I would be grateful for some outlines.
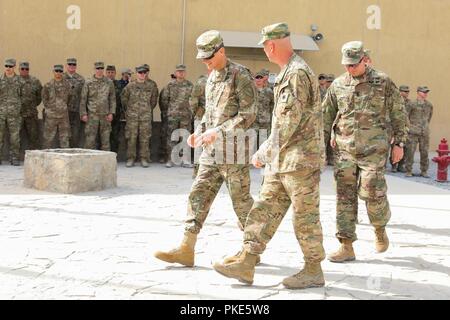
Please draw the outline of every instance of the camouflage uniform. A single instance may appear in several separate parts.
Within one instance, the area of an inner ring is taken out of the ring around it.
[[[270,134],[271,122],[272,114],[274,107],[274,95],[273,90],[267,86],[262,88],[257,88],[257,98],[256,102],[257,112],[257,116],[255,121],[251,127],[257,131],[259,137],[260,130],[266,130],[267,138]],[[259,141],[258,145],[261,145],[265,139],[263,141]],[[265,135],[261,132],[262,137]]]
[[[191,132],[191,122],[192,116],[189,104],[189,98],[193,89],[193,85],[188,79],[181,82],[175,81],[171,82],[161,91],[159,103],[162,111],[167,118],[167,131],[164,133],[167,140],[166,147],[167,145],[166,156],[167,160],[171,158],[172,148],[179,142],[170,140],[172,133],[177,129],[185,129]]]
[[[392,161],[392,155],[391,153],[390,162],[392,167],[392,171],[395,172],[397,171],[404,172],[406,171],[405,167],[407,155],[408,155],[408,141],[404,146],[404,156],[397,164],[393,164]],[[410,109],[411,101],[409,98],[406,98],[402,97],[404,102],[405,110],[407,117],[408,125],[408,129],[410,126],[408,115]],[[389,138],[389,142],[391,142],[391,138],[393,137],[392,132],[392,127],[389,119],[388,129],[389,127],[389,132],[388,136]],[[394,144],[391,144],[391,151],[393,150]],[[406,86],[400,86],[400,92],[402,88]]]
[[[48,149],[52,147],[52,142],[58,131],[59,137],[59,143],[61,148],[69,148],[70,144],[69,141],[71,132],[68,109],[68,105],[70,100],[71,86],[70,82],[64,79],[60,81],[53,79],[45,85],[42,92],[42,96],[44,107],[45,116],[44,129],[44,148]]]
[[[10,159],[13,164],[15,161],[19,161],[20,144],[20,132],[22,120],[21,114],[22,94],[22,82],[19,75],[15,75],[9,79],[5,74],[0,77],[0,155],[3,148],[4,133],[7,126],[10,137]]]
[[[70,94],[68,106],[69,114],[69,119],[71,131],[70,140],[70,148],[80,148],[80,141],[81,129],[83,126],[80,120],[80,108],[81,94],[85,81],[84,77],[83,77],[77,73],[71,74],[66,71],[62,77],[70,83]]]
[[[22,123],[22,127],[25,131],[28,138],[29,144],[29,149],[37,149],[40,147],[39,142],[39,136],[38,113],[37,107],[42,101],[41,95],[42,91],[42,85],[40,81],[36,78],[31,76],[23,77],[21,75],[22,87],[22,106],[21,113],[23,121]]]
[[[427,173],[429,166],[429,160],[428,156],[430,132],[429,127],[433,112],[433,106],[429,101],[425,100],[423,101],[417,100],[410,103],[409,106],[408,116],[410,123],[410,127],[408,141],[406,163],[406,171],[411,173],[414,161],[414,154],[418,144],[419,144],[420,158],[420,169],[422,173]]]
[[[119,141],[120,135],[126,123],[126,119],[125,112],[121,99],[121,95],[125,87],[128,85],[129,81],[121,79],[122,80],[113,80],[115,90],[116,102],[116,111],[115,116],[112,122],[111,139],[111,151],[118,153],[119,151]]]
[[[205,112],[205,90],[208,76],[202,74],[198,79],[193,88],[191,94],[189,101],[190,106],[194,121],[201,121],[202,118]],[[193,177],[197,176],[198,170],[200,165],[196,163],[194,167]]]
[[[396,86],[386,74],[368,67],[365,74],[357,78],[352,77],[349,73],[343,74],[333,82],[328,91],[323,105],[324,109],[324,126],[326,134],[336,141],[336,157],[334,173],[337,189],[337,238],[341,241],[347,239],[351,241],[356,240],[355,225],[358,208],[358,196],[365,201],[368,214],[371,224],[377,228],[384,228],[388,222],[391,214],[386,194],[387,188],[384,176],[389,147],[386,119],[388,115],[391,120],[396,144],[405,143],[407,134],[407,123],[402,99]],[[347,54],[347,58],[352,57],[352,51],[343,49],[343,53]],[[362,44],[356,45],[352,41],[351,46],[362,48]]]
[[[85,133],[86,139],[84,148],[89,149],[95,149],[97,133],[100,129],[101,145],[101,149],[105,151],[110,151],[110,143],[111,123],[106,120],[106,116],[109,114],[115,114],[116,106],[116,101],[114,85],[111,80],[104,76],[99,79],[94,76],[92,78],[87,80],[84,85],[82,90],[80,106],[80,116],[88,115],[88,121],[85,128]]]
[[[315,263],[322,261],[325,255],[322,243],[323,238],[320,220],[319,202],[320,198],[319,192],[320,170],[324,163],[323,135],[322,126],[322,114],[318,84],[312,71],[302,58],[294,53],[289,62],[279,74],[274,87],[274,97],[275,105],[272,122],[272,133],[268,140],[261,146],[256,155],[260,162],[266,164],[266,172],[259,198],[252,207],[247,219],[244,238],[244,246],[249,253],[260,254],[265,250],[266,244],[270,241],[292,203],[294,211],[294,230],[303,252],[305,261]]]
[[[127,150],[127,159],[136,159],[136,142],[139,137],[140,149],[140,160],[150,160],[150,141],[151,135],[153,110],[157,104],[158,94],[158,89],[156,84],[146,81],[142,83],[135,81],[125,87],[121,96],[122,103],[126,116],[126,126]]]
[[[204,148],[199,160],[200,166],[189,196],[188,215],[185,225],[186,231],[195,234],[199,233],[209,212],[211,206],[221,186],[225,182],[232,200],[234,210],[241,226],[245,225],[247,215],[254,202],[250,192],[250,173],[248,164],[238,164],[236,158],[237,142],[232,138],[228,145],[234,152],[234,161],[222,164],[216,160],[216,146],[223,143],[223,150],[225,154],[227,142],[225,138],[222,142],[218,139],[215,145],[209,145]],[[255,120],[256,114],[255,104],[256,92],[250,71],[243,66],[228,60],[224,69],[217,71],[213,70],[208,79],[205,90],[206,101],[205,112],[200,124],[196,129],[196,136],[209,129],[216,129],[219,135],[233,134],[239,129],[247,130]],[[222,44],[220,35],[215,31],[203,34],[204,38],[213,37],[213,41],[209,46],[218,46]],[[203,51],[199,51],[197,58],[202,58]]]

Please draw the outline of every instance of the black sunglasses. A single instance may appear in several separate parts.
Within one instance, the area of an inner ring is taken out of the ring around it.
[[[104,70],[104,68],[103,67],[100,67],[96,68],[96,70]]]
[[[54,70],[54,72],[59,73],[63,73],[63,71],[61,70]]]
[[[326,79],[327,78],[322,76],[317,79],[322,80]]]
[[[68,63],[69,66],[77,66],[77,64],[73,63]]]
[[[254,78],[256,79],[262,79],[263,77],[259,75]]]
[[[14,68],[14,66],[6,65],[5,64],[5,68]]]
[[[30,69],[28,68],[21,68],[21,70],[29,71],[28,70]]]
[[[144,74],[148,72],[145,71],[138,71],[138,74]]]

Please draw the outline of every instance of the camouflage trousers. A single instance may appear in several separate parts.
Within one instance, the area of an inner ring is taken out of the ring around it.
[[[111,125],[111,134],[110,139],[111,151],[118,153],[119,149],[119,145],[121,138],[121,134],[122,136],[125,132],[126,125],[126,121],[121,121],[115,118],[112,122]]]
[[[95,115],[89,114],[87,123],[85,129],[85,144],[84,149],[96,149],[96,140],[98,132],[100,133],[101,150],[106,151],[110,151],[110,143],[111,123],[106,120],[106,115]]]
[[[166,155],[167,159],[170,159],[173,147],[177,144],[180,142],[178,141],[172,141],[172,134],[175,130],[179,129],[183,129],[187,130],[191,133],[191,119],[186,117],[186,118],[181,117],[179,118],[172,118],[170,116],[167,122],[167,128],[166,137],[167,141],[166,145],[167,145]]]
[[[125,131],[127,142],[127,159],[136,159],[136,148],[138,138],[139,140],[139,146],[140,160],[150,160],[150,142],[152,130],[152,125],[151,120],[143,121],[139,121],[127,120]]]
[[[70,144],[69,142],[71,133],[69,119],[67,118],[50,118],[47,116],[44,123],[44,149],[48,149],[52,148],[52,144],[53,140],[58,132],[59,140],[59,144],[60,148],[69,148]]]
[[[188,202],[188,214],[185,223],[185,230],[192,233],[198,234],[203,226],[212,204],[224,181],[225,182],[231,198],[234,210],[237,216],[239,225],[244,226],[247,218],[248,213],[254,202],[250,192],[250,174],[248,165],[208,165],[200,164],[198,172],[191,189]]]
[[[165,161],[167,161],[167,118],[165,117],[161,114],[162,122],[161,120],[160,133],[160,146],[159,150],[160,158]]]
[[[375,155],[376,159],[369,157],[356,158],[346,152],[342,151],[336,154],[334,174],[337,190],[337,199],[336,214],[337,231],[336,235],[339,240],[344,239],[349,239],[355,241],[357,238],[355,231],[358,211],[358,196],[365,201],[369,220],[374,227],[384,227],[389,221],[391,214],[386,192],[387,192],[387,187],[385,179],[385,165],[387,160],[387,156],[381,159],[379,155]]]
[[[3,143],[5,135],[6,130],[10,131],[9,132],[10,146],[10,160],[18,160],[20,152],[20,132],[22,120],[21,116],[11,116],[0,113],[0,159],[2,153],[3,147]]]
[[[323,136],[325,136],[326,160],[328,165],[333,165],[335,156],[334,155],[335,151],[334,150],[331,146],[330,143],[331,137],[326,135]]]
[[[80,120],[80,113],[78,112],[73,111],[69,111],[69,118],[71,134],[70,135],[70,147],[73,148],[79,148],[80,146],[80,136],[82,124]]]
[[[255,254],[262,254],[266,247],[267,243],[271,240],[292,203],[293,209],[293,219],[294,231],[303,253],[305,261],[315,263],[322,261],[325,257],[325,252],[323,246],[323,237],[319,211],[320,195],[319,187],[320,177],[320,170],[303,169],[293,172],[278,174],[269,174],[265,176],[259,196],[259,200],[255,202],[248,215],[244,235],[244,248],[249,252]]]
[[[408,139],[407,148],[407,152],[405,161],[406,163],[405,167],[407,172],[412,172],[412,169],[414,161],[414,154],[416,150],[418,144],[419,145],[420,159],[420,168],[421,172],[427,172],[429,167],[429,160],[428,156],[429,144],[429,135],[409,135]]]
[[[25,133],[26,136],[28,140],[28,149],[31,150],[35,150],[40,148],[39,137],[39,130],[38,119],[37,115],[33,116],[29,116],[23,117],[22,125],[22,129]]]

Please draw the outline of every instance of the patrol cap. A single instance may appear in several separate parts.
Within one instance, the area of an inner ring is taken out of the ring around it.
[[[138,66],[135,68],[137,73],[142,72],[146,72],[148,71],[146,67],[143,65],[139,65],[141,66]]]
[[[76,66],[77,62],[77,59],[75,58],[67,58],[66,63],[69,64],[75,64]]]
[[[363,44],[361,41],[350,41],[352,42],[345,43],[342,48],[342,64],[344,65],[355,64],[359,63],[364,56],[365,56],[365,52]]]
[[[104,70],[104,62],[95,62],[94,65],[96,69],[99,68],[103,68]]]
[[[20,62],[20,68],[24,68],[29,69],[29,62]]]
[[[330,74],[326,75],[326,78],[327,82],[333,82],[335,79],[335,75],[333,74]]]
[[[150,70],[150,66],[147,64],[143,64],[142,66],[146,68],[147,72],[151,71]]]
[[[401,85],[400,87],[399,85],[399,91],[404,92],[409,92],[410,90],[409,86],[405,85]]]
[[[318,79],[324,78],[325,80],[327,78],[327,74],[321,73],[320,75],[319,73]]]
[[[261,32],[262,38],[258,44],[261,45],[266,41],[269,40],[281,39],[290,36],[290,32],[287,23],[281,22],[283,23],[277,23],[264,27]]]
[[[64,69],[63,65],[59,64],[55,65],[53,67],[54,72],[55,71],[59,71],[63,72],[64,70]]]
[[[218,30],[210,30],[205,32],[198,37],[196,41],[196,45],[198,52],[196,58],[199,59],[207,59],[212,57],[214,53],[224,46],[222,38]]]
[[[418,92],[428,93],[430,90],[427,86],[419,86],[417,89]]]
[[[263,72],[264,77],[265,76],[269,76],[270,75],[270,71],[267,69],[264,68],[260,71]]]
[[[259,76],[260,77],[264,77],[265,75],[265,74],[264,70],[259,70],[261,71],[256,72],[254,75],[255,78]]]
[[[113,65],[107,65],[106,70],[107,71],[116,71],[116,67]]]
[[[122,70],[121,68],[121,74],[127,74],[131,75],[132,73],[131,69],[127,68],[123,68]]]
[[[184,71],[186,70],[186,66],[183,64],[178,64],[177,66],[176,64],[175,70],[178,71]]]
[[[16,60],[12,58],[7,59],[5,61],[5,65],[8,66],[12,67],[16,66]]]

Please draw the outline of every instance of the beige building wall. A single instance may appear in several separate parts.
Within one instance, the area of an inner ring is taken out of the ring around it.
[[[397,84],[408,84],[412,89],[411,98],[415,98],[415,88],[419,85],[427,85],[432,89],[429,98],[435,107],[432,122],[432,134],[430,148],[434,150],[442,137],[450,138],[450,112],[447,112],[449,96],[447,87],[450,82],[450,21],[450,0],[281,0],[277,2],[264,0],[229,0],[225,1],[205,0],[70,0],[0,0],[0,59],[10,57],[31,62],[32,73],[44,82],[50,80],[52,64],[63,63],[67,57],[77,57],[79,61],[79,72],[85,76],[91,76],[94,61],[101,60],[108,64],[115,64],[117,68],[132,67],[147,62],[151,67],[151,75],[161,89],[168,81],[170,74],[177,63],[184,62],[188,68],[188,76],[193,82],[205,69],[201,62],[195,59],[195,39],[202,32],[209,29],[237,31],[259,32],[262,26],[283,20],[288,23],[292,32],[298,34],[311,34],[310,25],[315,23],[325,38],[319,43],[320,51],[302,54],[317,73],[334,73],[338,75],[344,71],[340,63],[340,49],[343,43],[352,40],[362,40],[371,51],[375,67],[388,73]],[[272,65],[265,60],[262,50],[244,50],[228,49],[229,53],[252,70],[268,67],[272,72],[277,72],[277,66]],[[81,11],[81,28],[77,30],[68,30],[66,22],[70,15],[66,10],[71,5],[78,5]],[[369,29],[368,24],[373,14],[367,10],[373,4],[381,9],[381,29]],[[183,45],[183,28],[185,36]]]

